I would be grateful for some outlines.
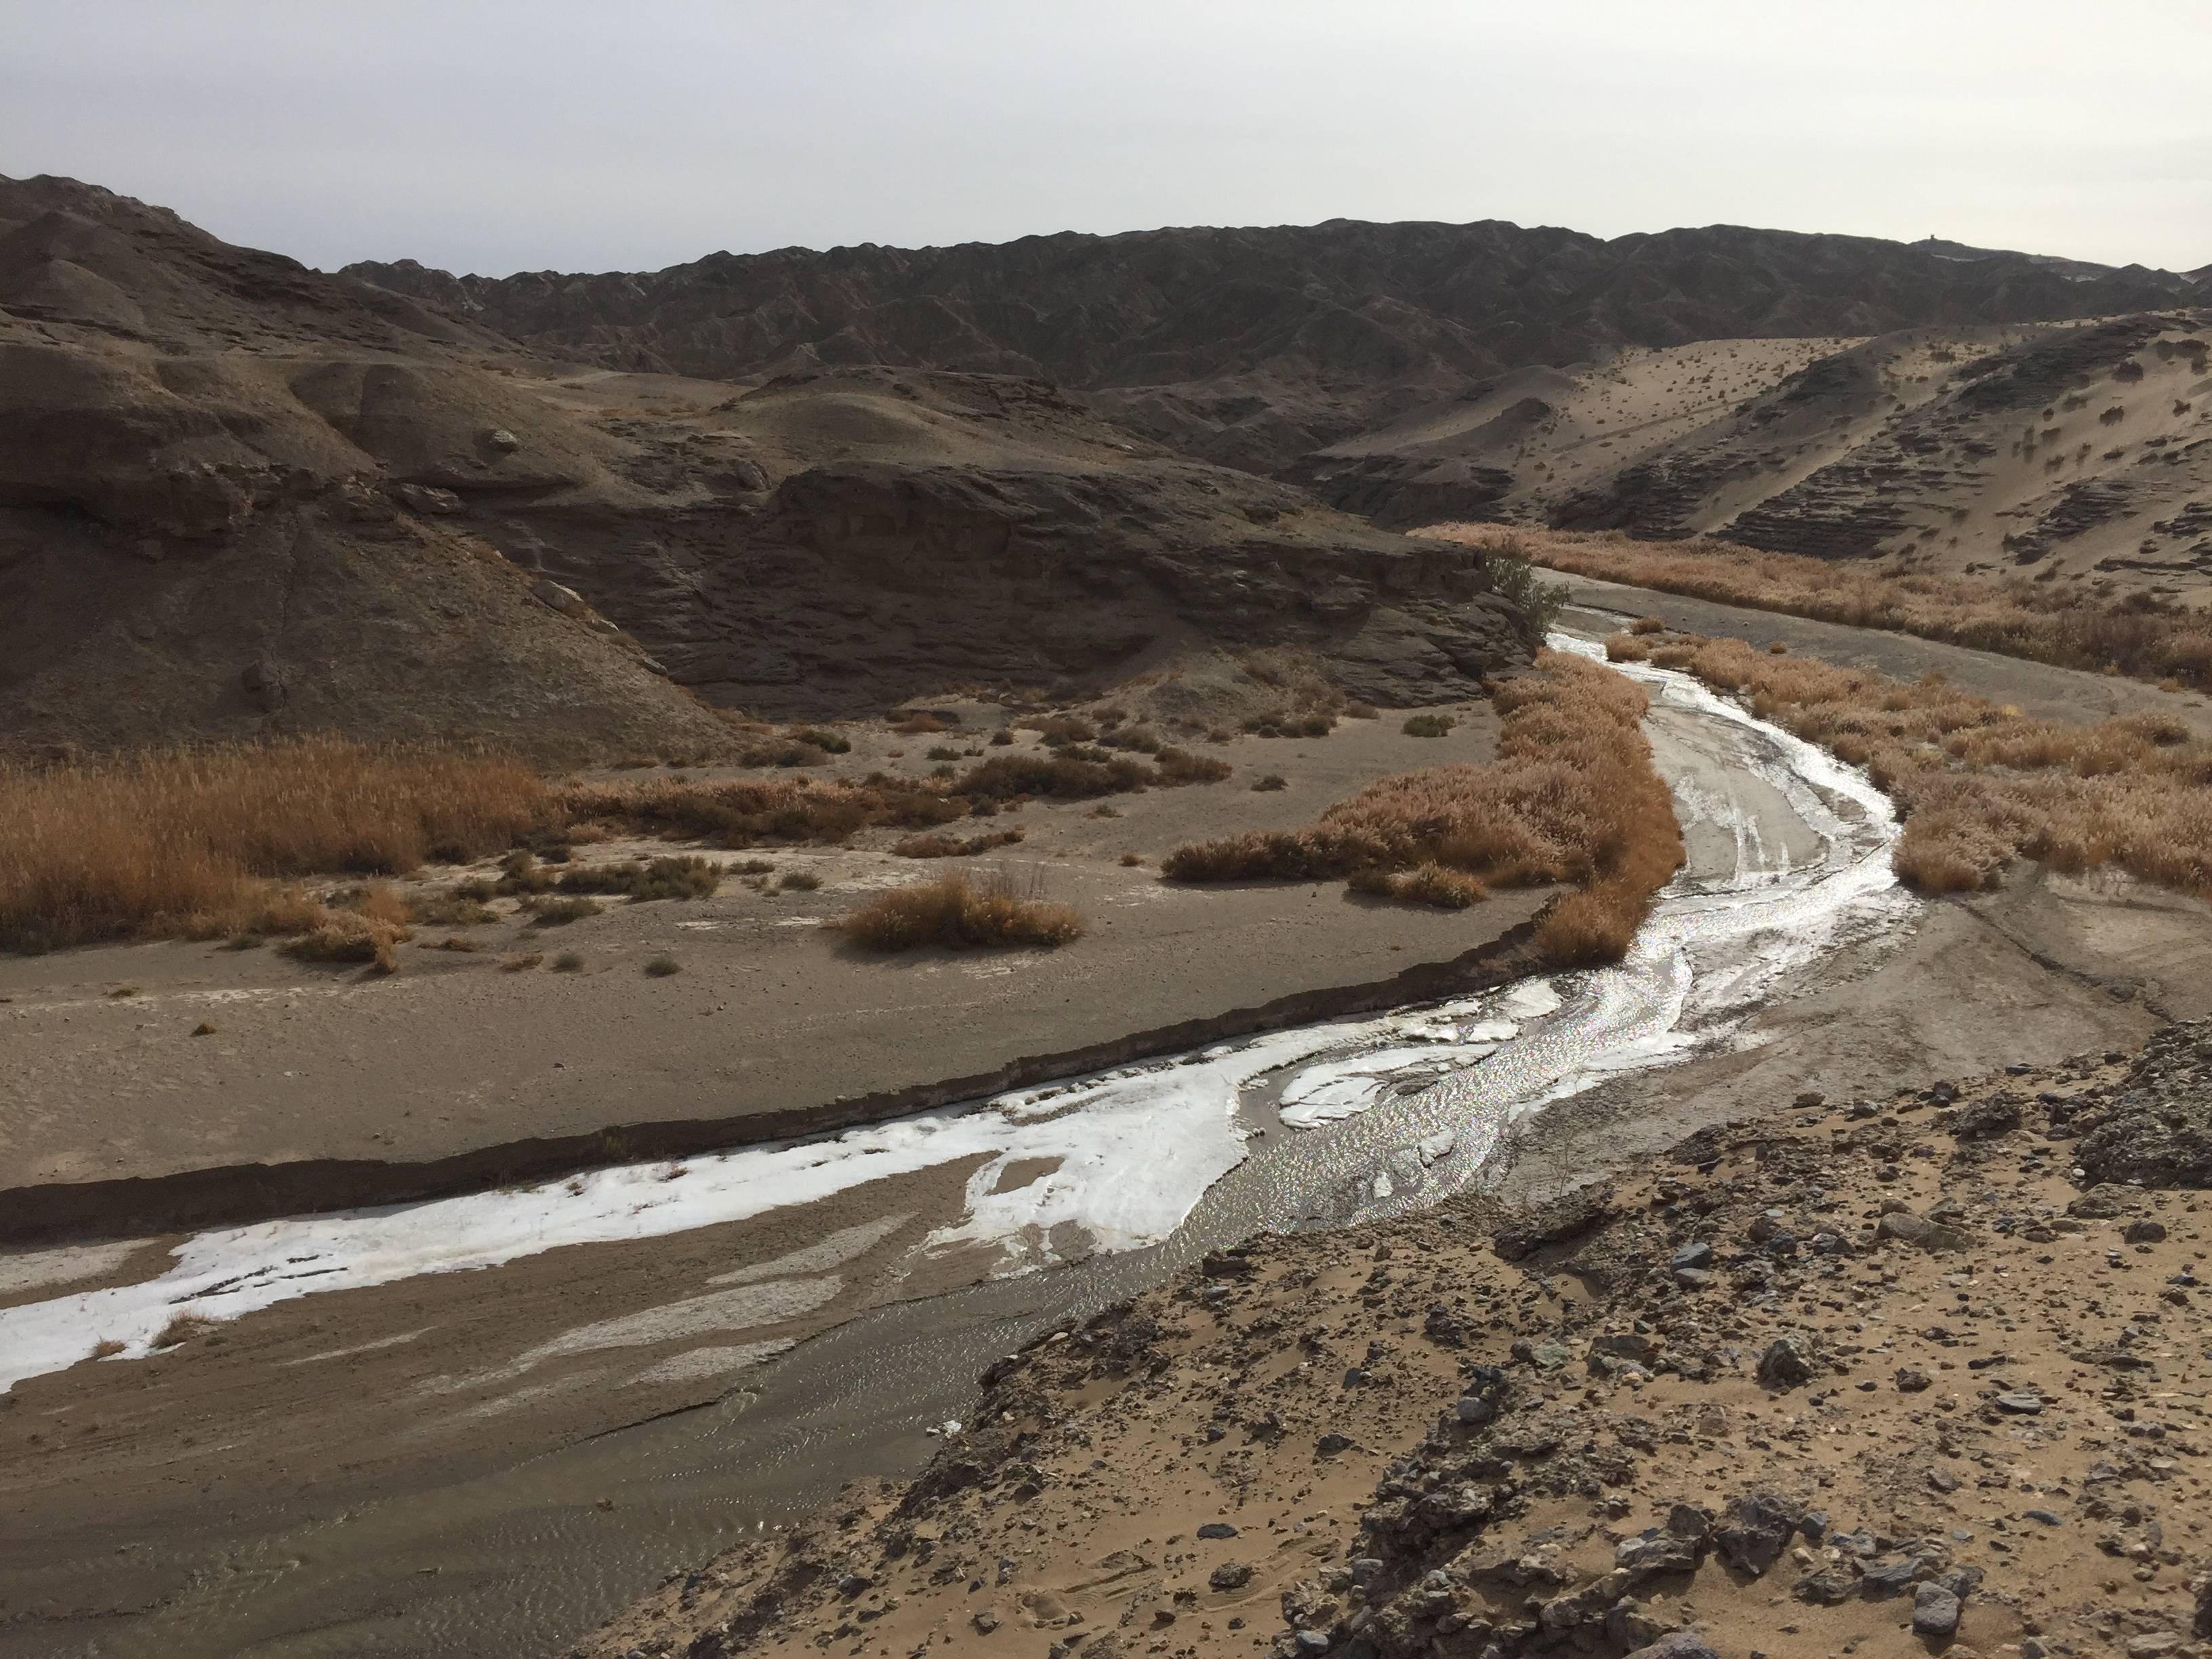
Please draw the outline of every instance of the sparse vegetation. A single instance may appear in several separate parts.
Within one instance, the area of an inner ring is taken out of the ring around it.
[[[1004,830],[961,837],[936,834],[908,836],[894,844],[890,850],[895,855],[912,859],[931,859],[950,857],[971,857],[995,848],[1022,842],[1025,832],[1018,826]]]
[[[810,871],[786,870],[776,883],[780,890],[793,891],[812,891],[819,890],[823,886],[822,878]]]
[[[1046,902],[1036,893],[1018,896],[1003,872],[980,885],[961,872],[951,872],[926,881],[878,893],[854,907],[835,924],[845,936],[870,949],[893,952],[929,945],[959,948],[1059,945],[1079,937],[1084,928],[1080,915],[1070,906]]]
[[[552,964],[552,971],[569,974],[581,971],[585,965],[585,959],[580,954],[574,951],[566,951],[556,956]]]
[[[1655,770],[1639,725],[1646,698],[1631,681],[1579,658],[1544,651],[1534,672],[1498,686],[1493,699],[1502,717],[1497,759],[1486,765],[1449,764],[1386,777],[1326,811],[1318,823],[1297,831],[1251,831],[1176,848],[1162,866],[1172,880],[1340,879],[1364,872],[1362,882],[1432,864],[1491,887],[1568,883],[1583,890],[1556,900],[1538,924],[1538,945],[1562,965],[1614,959],[1625,950],[1652,896],[1680,863],[1683,848],[1666,787]]]
[[[672,976],[682,972],[682,964],[672,956],[659,955],[651,959],[645,964],[643,971],[648,976],[659,978]]]
[[[602,913],[603,907],[595,900],[586,896],[534,899],[530,904],[532,924],[538,927],[567,925]]]
[[[1287,787],[1286,781],[1281,775],[1270,773],[1262,776],[1251,786],[1254,792],[1265,793],[1281,791]]]
[[[2066,585],[2015,577],[1950,575],[1897,571],[1875,563],[1770,553],[1707,539],[1653,544],[1617,534],[1528,532],[1522,536],[1533,557],[1552,568],[1654,589],[1856,627],[1886,629],[2069,668],[2115,672],[2153,683],[2169,677],[2200,691],[2212,691],[2212,613],[2142,592],[2107,598]],[[1493,532],[1486,526],[1437,526],[1419,534],[1469,541]]]
[[[635,902],[659,900],[688,900],[712,896],[719,889],[722,872],[714,861],[695,854],[574,868],[563,872],[556,884],[560,893],[620,895]]]
[[[2143,879],[2212,899],[2212,747],[2169,716],[2143,713],[2083,725],[2035,719],[1962,690],[1934,675],[1913,684],[1801,658],[1775,659],[1739,641],[1690,636],[1653,651],[1651,659],[1747,699],[1753,711],[1861,767],[1899,805],[1904,827],[1893,859],[1900,878],[1923,893],[1967,891],[1995,886],[2014,860],[2031,858],[2067,872],[2115,865]]]
[[[1425,713],[1412,715],[1402,724],[1401,730],[1405,735],[1427,738],[1443,738],[1454,729],[1455,723],[1449,716]]]
[[[537,967],[544,959],[541,952],[518,952],[510,954],[501,959],[501,967],[503,972],[516,973],[527,971]]]

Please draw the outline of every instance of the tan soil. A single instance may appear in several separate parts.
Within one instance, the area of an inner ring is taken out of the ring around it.
[[[1531,918],[1547,892],[1510,890],[1456,914],[1347,896],[1337,884],[1192,888],[1162,883],[1158,860],[1176,844],[1237,828],[1296,826],[1375,778],[1422,764],[1489,758],[1496,725],[1486,704],[1465,704],[1444,738],[1405,737],[1401,714],[1340,722],[1328,736],[1202,744],[1236,768],[1225,781],[1079,803],[1035,803],[972,828],[1024,827],[1024,842],[981,858],[916,861],[888,853],[904,831],[869,831],[851,848],[710,853],[732,865],[756,857],[822,879],[818,891],[756,891],[732,878],[710,900],[626,904],[568,925],[532,930],[520,914],[478,929],[419,928],[396,977],[301,965],[276,952],[173,942],[0,959],[0,1032],[12,1058],[0,1089],[0,1186],[155,1176],[213,1167],[346,1158],[413,1163],[525,1140],[672,1121],[727,1120],[732,1142],[757,1118],[779,1133],[840,1119],[840,1103],[965,1079],[981,1093],[1013,1064],[1193,1022],[1219,1021],[1298,993],[1333,993],[1389,981],[1416,963],[1450,962]],[[1086,937],[1060,950],[870,955],[823,931],[859,893],[951,868],[1006,872],[1085,914]],[[980,718],[967,732],[919,738],[852,724],[853,750],[820,774],[924,773],[931,744],[981,744]],[[577,849],[587,860],[664,849],[619,843]],[[678,958],[680,975],[651,979],[641,968],[661,953]],[[545,963],[529,972],[501,972],[502,959],[535,951]],[[573,950],[586,959],[581,972],[551,973],[553,957]],[[437,948],[457,932],[480,945],[470,954]],[[1280,791],[1250,788],[1267,773],[1286,780]]]
[[[1909,1091],[1856,1111],[1803,1096],[1733,1130],[1696,1137],[1643,1173],[1532,1212],[1475,1201],[1341,1234],[1256,1240],[994,1369],[969,1431],[905,1488],[859,1489],[815,1520],[684,1574],[580,1647],[579,1654],[790,1652],[1243,1655],[1291,1651],[1285,1621],[1336,1638],[1313,1652],[1621,1651],[1687,1626],[1726,1654],[2202,1653],[2188,1637],[2211,1551],[2204,1267],[2212,1232],[2201,1194],[2101,1187],[2085,1202],[2030,1093],[2081,1094],[2120,1072],[2094,1056],[1968,1085],[1954,1115]],[[1967,1585],[1955,1637],[1915,1634],[1916,1581]],[[1729,1530],[1754,1492],[1819,1522],[1760,1542]],[[2025,1104],[2026,1127],[1970,1139],[1949,1127],[1996,1096]],[[1615,1571],[1616,1552],[1670,1527],[1686,1540],[1668,1570]],[[1936,1216],[1940,1250],[1885,1236],[1887,1211]],[[1756,1374],[1782,1337],[1802,1345],[1805,1375]],[[1703,1243],[1713,1256],[1697,1284],[1669,1274],[1674,1251]],[[1453,1407],[1462,1392],[1485,1403],[1472,1427]]]

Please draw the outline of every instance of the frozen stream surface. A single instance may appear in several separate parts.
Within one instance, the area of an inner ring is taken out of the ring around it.
[[[228,1320],[296,1297],[501,1264],[562,1245],[650,1238],[819,1200],[865,1182],[981,1155],[960,1216],[915,1248],[999,1247],[1006,1273],[1081,1253],[1125,1251],[1167,1240],[1225,1176],[1254,1159],[1234,1201],[1252,1227],[1289,1228],[1427,1204],[1478,1181],[1485,1158],[1516,1118],[1611,1076],[1746,1041],[1745,1024],[1804,969],[1844,945],[1899,927],[1914,908],[1890,869],[1896,824],[1887,800],[1859,773],[1671,671],[1618,665],[1651,691],[1654,750],[1672,787],[1691,856],[1617,967],[1529,981],[1456,1002],[1291,1030],[823,1137],[746,1147],[686,1161],[607,1168],[537,1187],[210,1231],[185,1242],[159,1278],[0,1310],[0,1388],[100,1355],[109,1364],[144,1357],[179,1317]],[[995,1189],[1015,1164],[1046,1171],[1009,1192]],[[1559,635],[1553,646],[1597,657],[1598,647]]]

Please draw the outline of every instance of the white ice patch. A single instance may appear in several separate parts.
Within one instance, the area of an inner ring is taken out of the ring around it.
[[[0,1295],[9,1295],[51,1285],[60,1285],[106,1275],[119,1267],[146,1246],[142,1240],[112,1243],[63,1247],[0,1255]]]
[[[747,1344],[695,1349],[663,1360],[630,1379],[631,1386],[684,1383],[720,1377],[756,1366],[795,1346],[792,1340],[777,1340]]]
[[[836,1231],[814,1244],[776,1258],[714,1275],[707,1281],[715,1285],[747,1284],[766,1278],[823,1273],[863,1254],[912,1219],[911,1212],[898,1212]]]
[[[977,1158],[963,1220],[933,1235],[925,1249],[979,1243],[1003,1247],[1016,1267],[1057,1260],[1048,1235],[1069,1223],[1101,1252],[1146,1246],[1170,1234],[1212,1184],[1246,1156],[1240,1111],[1245,1091],[1267,1075],[1305,1060],[1401,1039],[1415,1028],[1452,1031],[1488,1006],[1478,999],[1442,1008],[1302,1029],[808,1140],[768,1144],[690,1160],[684,1180],[668,1181],[665,1161],[605,1169],[536,1187],[209,1231],[175,1248],[168,1272],[141,1283],[0,1309],[0,1389],[86,1359],[102,1341],[122,1343],[122,1358],[144,1358],[173,1317],[229,1320],[303,1295],[390,1284],[421,1274],[489,1268],[561,1246],[649,1239],[815,1202],[866,1183]],[[1004,1194],[991,1191],[1008,1164],[1057,1158],[1054,1173]],[[850,1230],[822,1247],[852,1248]]]

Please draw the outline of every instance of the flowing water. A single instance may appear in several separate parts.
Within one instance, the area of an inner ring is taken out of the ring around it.
[[[1617,967],[1528,981],[1450,1004],[1291,1030],[829,1137],[694,1159],[677,1182],[659,1165],[604,1170],[537,1188],[211,1231],[187,1243],[161,1279],[0,1310],[0,1385],[79,1361],[106,1340],[130,1363],[179,1311],[225,1319],[299,1296],[507,1261],[567,1243],[646,1238],[819,1199],[883,1176],[981,1155],[963,1216],[917,1248],[995,1247],[1004,1273],[970,1289],[866,1313],[748,1374],[750,1386],[712,1408],[622,1431],[459,1487],[410,1497],[268,1540],[266,1567],[209,1587],[140,1650],[126,1639],[102,1651],[235,1652],[252,1627],[303,1629],[285,1602],[364,1597],[390,1558],[434,1538],[460,1571],[391,1619],[258,1649],[290,1653],[551,1650],[679,1564],[824,1499],[847,1477],[909,1468],[928,1449],[923,1432],[963,1410],[982,1364],[1053,1325],[1127,1297],[1204,1252],[1262,1231],[1334,1225],[1424,1206],[1478,1184],[1500,1138],[1548,1104],[1610,1078],[1750,1041],[1748,1022],[1837,949],[1900,932],[1914,908],[1890,872],[1894,816],[1865,777],[1674,672],[1623,664],[1653,696],[1647,729],[1674,793],[1691,856]],[[586,1525],[586,1505],[604,1493],[619,1498],[625,1526]],[[1015,1165],[1048,1172],[1000,1193]],[[804,1295],[797,1276],[754,1288]],[[1595,647],[1561,635],[1553,646],[1596,655]]]

